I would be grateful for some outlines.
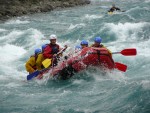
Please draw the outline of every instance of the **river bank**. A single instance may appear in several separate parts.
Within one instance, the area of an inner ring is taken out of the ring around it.
[[[88,0],[0,0],[0,20],[3,21],[7,20],[8,19],[13,17],[20,16],[27,14],[31,14],[41,12],[46,12],[51,11],[58,8],[62,8],[73,7],[77,6],[82,5],[90,4],[90,1]]]

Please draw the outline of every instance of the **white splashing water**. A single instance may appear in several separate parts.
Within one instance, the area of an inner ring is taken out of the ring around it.
[[[81,24],[77,24],[75,25],[71,24],[68,29],[68,30],[72,30],[76,28],[80,28],[86,25],[83,23],[79,23]]]
[[[26,24],[30,23],[30,22],[26,20],[24,21],[17,19],[15,20],[9,20],[6,22],[4,23],[7,24]]]
[[[121,23],[116,24],[112,23],[109,23],[105,24],[105,27],[109,28],[110,32],[114,32],[119,39],[118,41],[123,41],[132,40],[136,40],[137,39],[137,35],[138,31],[141,31],[143,27],[149,24],[150,26],[150,23],[145,22],[142,22],[138,23],[123,23],[125,24]],[[134,33],[130,35],[130,32],[132,32]]]

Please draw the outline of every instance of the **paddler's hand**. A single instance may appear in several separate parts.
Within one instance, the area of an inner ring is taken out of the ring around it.
[[[69,46],[66,45],[63,47],[67,48]]]
[[[57,54],[54,54],[53,57],[57,57]]]

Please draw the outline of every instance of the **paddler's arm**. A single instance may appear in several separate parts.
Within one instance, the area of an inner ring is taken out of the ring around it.
[[[34,62],[34,57],[32,57],[26,62],[25,67],[27,72],[32,73],[36,70],[32,67],[35,65]]]
[[[53,56],[62,56],[62,53],[66,50],[68,46],[66,45],[65,44],[64,48],[60,48],[58,53]]]
[[[44,61],[44,58],[42,53],[41,52],[38,56],[37,61],[36,59],[36,64],[37,70],[41,70],[42,68],[42,61]]]

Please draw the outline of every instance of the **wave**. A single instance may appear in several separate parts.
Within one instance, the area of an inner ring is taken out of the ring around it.
[[[26,51],[23,47],[21,47],[9,44],[5,44],[7,45],[1,46],[0,47],[1,54],[0,55],[1,63],[11,62],[17,59],[23,55]]]
[[[98,19],[104,17],[101,15],[93,15],[85,14],[84,18],[89,20]]]
[[[80,28],[86,25],[83,23],[79,23],[81,24],[74,24],[76,25],[71,24],[68,29],[68,30],[72,30],[76,28]]]
[[[14,19],[16,20],[12,19],[14,20],[9,20],[4,23],[7,24],[26,24],[30,23],[30,22],[26,20],[22,21],[24,20]]]
[[[0,27],[0,32],[8,31],[5,29],[1,29]]]
[[[143,34],[143,32],[145,27],[149,26],[150,24],[150,23],[146,22],[132,23],[127,22],[125,23],[120,23],[116,24],[112,23],[107,23],[104,25],[107,30],[108,28],[111,33],[115,33],[116,37],[117,35],[118,41],[127,41],[127,40],[129,41],[134,40],[138,40],[138,38],[137,38],[140,30]]]

